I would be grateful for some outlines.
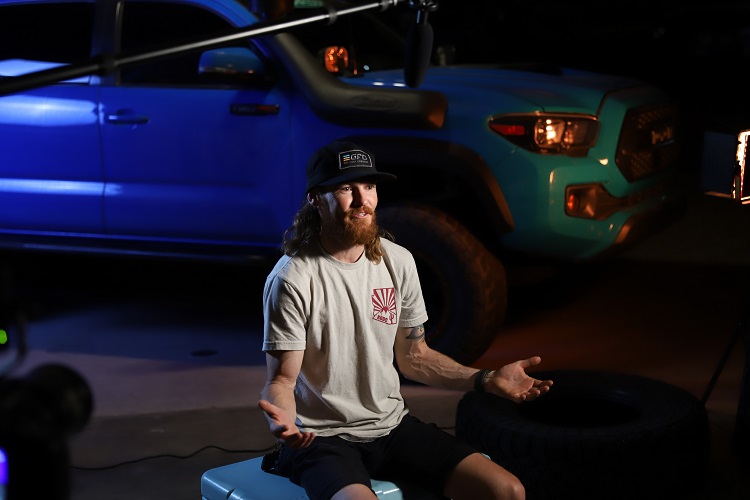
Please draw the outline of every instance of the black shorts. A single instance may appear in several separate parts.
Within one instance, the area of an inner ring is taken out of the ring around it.
[[[404,491],[414,487],[440,495],[450,472],[465,458],[478,451],[462,441],[432,424],[427,424],[407,413],[399,425],[386,436],[370,442],[353,442],[337,437],[316,437],[308,448],[299,449],[283,448],[276,470],[304,488],[310,500],[329,500],[337,491],[350,484],[363,484],[369,487],[371,478],[394,482]]]

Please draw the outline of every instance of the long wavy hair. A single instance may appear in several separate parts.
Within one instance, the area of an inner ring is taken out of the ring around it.
[[[316,207],[306,202],[295,215],[291,226],[285,231],[282,243],[281,248],[285,254],[291,256],[295,254],[302,248],[314,242],[319,236],[321,232],[321,219]],[[384,253],[381,244],[381,237],[391,240],[395,238],[383,228],[379,227],[377,236],[372,240],[365,244],[365,256],[375,264],[379,264]]]

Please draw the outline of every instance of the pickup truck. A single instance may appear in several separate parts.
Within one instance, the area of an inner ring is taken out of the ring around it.
[[[419,88],[409,88],[399,67],[405,37],[373,14],[356,14],[229,42],[220,46],[156,59],[0,96],[0,247],[24,251],[69,251],[202,258],[277,259],[282,236],[304,197],[306,161],[317,148],[335,139],[351,140],[372,152],[379,169],[396,174],[399,180],[381,188],[377,220],[416,256],[430,317],[427,333],[430,345],[466,364],[478,359],[501,329],[507,309],[507,280],[504,263],[515,255],[569,262],[585,261],[616,253],[668,223],[680,210],[684,198],[674,182],[680,159],[678,109],[663,90],[632,79],[549,65],[430,65]],[[68,65],[101,54],[134,54],[169,45],[204,39],[268,22],[235,0],[0,0],[0,83],[38,71]]]

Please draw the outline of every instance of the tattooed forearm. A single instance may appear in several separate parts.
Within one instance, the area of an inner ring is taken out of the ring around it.
[[[408,336],[406,338],[409,340],[424,340],[425,332],[423,324],[414,327],[410,329]]]

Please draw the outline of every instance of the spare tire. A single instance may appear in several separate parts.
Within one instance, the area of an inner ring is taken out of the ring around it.
[[[467,393],[457,405],[456,434],[517,476],[525,486],[528,500],[607,499],[637,500],[679,498],[693,498],[707,472],[710,447],[707,412],[698,399],[687,391],[664,382],[636,375],[593,371],[561,371],[535,372],[534,378],[553,380],[554,384],[549,393],[535,401],[519,404],[489,394]]]
[[[431,347],[466,365],[473,363],[487,350],[504,322],[507,305],[507,284],[505,270],[500,261],[486,249],[484,245],[461,224],[449,215],[432,207],[404,204],[378,209],[377,218],[379,225],[393,234],[396,242],[411,251],[416,262],[429,319],[425,326],[427,342]]]

